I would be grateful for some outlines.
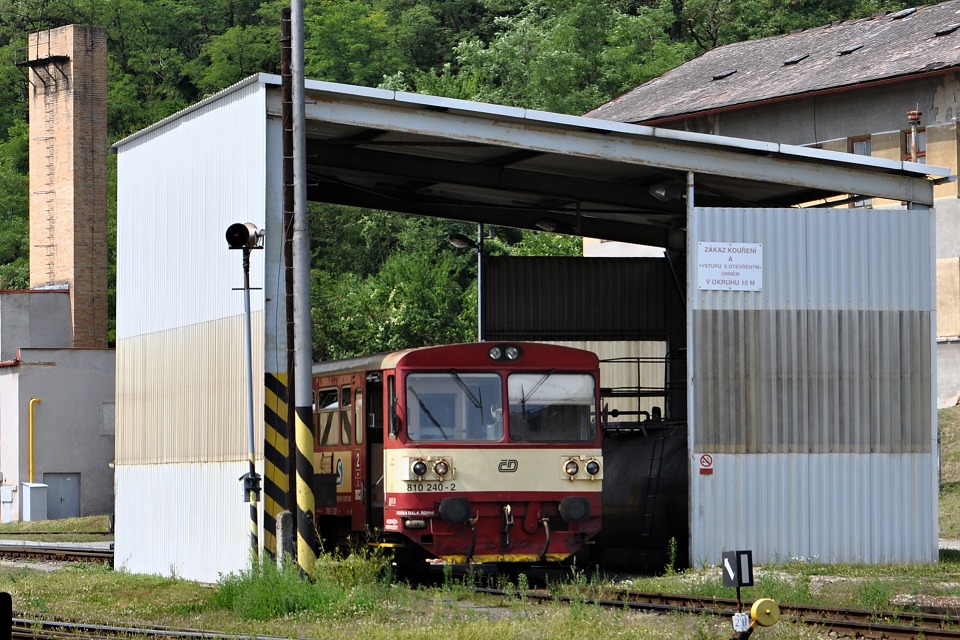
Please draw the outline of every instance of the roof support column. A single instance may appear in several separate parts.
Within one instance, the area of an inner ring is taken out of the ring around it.
[[[291,0],[292,56],[291,60],[293,104],[294,198],[293,260],[294,264],[295,421],[297,519],[297,561],[302,573],[312,577],[315,571],[316,549],[314,518],[315,499],[312,488],[313,470],[312,460],[313,446],[312,425],[312,340],[309,230],[307,216],[307,197],[304,51],[304,27],[303,0]]]

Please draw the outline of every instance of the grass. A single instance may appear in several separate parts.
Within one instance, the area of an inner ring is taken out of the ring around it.
[[[23,521],[0,523],[0,539],[6,535],[11,538],[23,539],[27,538],[37,541],[76,542],[105,541],[113,541],[113,536],[109,515],[94,516],[53,520]]]
[[[548,586],[551,594],[584,594],[569,604],[536,605],[521,597],[506,603],[471,591],[472,584],[484,584],[482,577],[459,578],[447,573],[439,586],[411,589],[395,580],[387,557],[363,550],[345,559],[323,555],[317,563],[318,574],[313,582],[301,578],[292,564],[281,570],[271,563],[255,563],[244,573],[222,576],[217,585],[207,586],[176,578],[127,574],[97,565],[71,564],[52,572],[21,565],[0,567],[0,591],[11,592],[17,617],[39,617],[34,613],[125,626],[156,624],[237,634],[354,640],[423,640],[440,636],[448,640],[514,639],[565,640],[588,629],[604,638],[715,639],[730,638],[729,619],[694,616],[656,616],[596,607],[588,599],[605,595],[612,583],[603,577],[578,570]],[[897,600],[910,601],[912,595],[960,596],[960,552],[951,552],[935,564],[899,566],[857,565],[826,565],[798,561],[756,567],[755,586],[744,590],[744,601],[769,596],[782,603],[815,604],[886,610],[898,609]],[[619,583],[636,590],[734,598],[735,590],[723,587],[718,566]],[[810,629],[784,621],[760,633],[765,639],[812,639],[818,636]],[[514,585],[497,576],[487,578],[489,585],[522,592],[527,586],[522,578]]]
[[[941,454],[939,519],[941,538],[960,539],[960,406],[938,410],[938,423]]]
[[[272,564],[259,565],[239,575],[226,576],[214,587],[177,579],[127,574],[98,566],[70,565],[55,572],[43,572],[26,567],[0,567],[0,591],[11,592],[17,617],[33,617],[30,612],[122,626],[145,623],[239,634],[353,640],[424,640],[440,637],[450,640],[526,640],[566,640],[590,630],[590,635],[606,638],[718,639],[730,637],[729,621],[711,617],[687,616],[656,616],[596,607],[585,600],[571,604],[533,605],[521,599],[506,603],[471,592],[462,581],[450,577],[438,587],[411,589],[395,583],[381,557],[369,556],[338,561],[326,556],[319,564],[321,571],[314,582],[301,579],[294,568],[279,570]],[[769,638],[817,638],[811,630],[785,623],[763,633]],[[573,577],[573,586],[583,585],[583,576]]]

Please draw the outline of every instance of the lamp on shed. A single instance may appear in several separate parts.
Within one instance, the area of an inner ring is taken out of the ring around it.
[[[553,233],[559,228],[559,224],[555,220],[548,218],[543,218],[535,221],[535,226],[539,229],[543,231]]]
[[[664,183],[651,186],[649,192],[652,196],[661,201],[667,202],[673,200],[678,200],[682,199],[684,195],[682,190],[676,186]]]
[[[482,223],[478,223],[477,228],[477,240],[475,241],[464,235],[459,233],[451,233],[448,237],[448,242],[453,246],[459,249],[472,249],[476,251],[477,255],[477,342],[483,341],[483,310],[482,306],[483,290],[482,280],[483,278],[483,255],[484,227]]]

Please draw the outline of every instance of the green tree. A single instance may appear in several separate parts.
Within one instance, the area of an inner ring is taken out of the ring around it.
[[[456,47],[456,65],[449,65],[437,71],[420,73],[415,79],[417,90],[431,90],[458,97],[565,113],[580,114],[685,59],[686,49],[669,41],[670,14],[658,6],[639,8],[635,15],[624,13],[618,2],[589,0],[530,0],[514,14],[494,18],[497,32],[488,43],[477,37],[463,39]]]
[[[28,128],[25,122],[21,122],[12,126],[8,132],[7,140],[0,142],[0,289],[25,289],[29,287],[29,228],[28,215],[29,205],[28,190],[27,159]]]
[[[447,242],[447,235],[458,223],[424,218],[409,218],[382,212],[358,215],[348,221],[341,211],[333,210],[321,227],[348,226],[334,235],[339,238],[353,238],[365,228],[372,233],[359,244],[367,248],[353,254],[357,259],[354,270],[339,257],[332,241],[323,241],[314,252],[313,289],[314,359],[328,359],[433,344],[468,341],[474,337],[476,299],[464,298],[464,289],[475,281],[474,258],[456,252]],[[370,222],[381,219],[392,232],[388,238],[393,250],[385,251],[377,239],[384,238],[382,229],[370,227]]]

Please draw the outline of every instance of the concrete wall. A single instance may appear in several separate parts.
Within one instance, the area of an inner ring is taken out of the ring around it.
[[[43,291],[20,291],[0,292],[0,361],[15,360],[21,347],[41,346],[50,347],[71,347],[72,336],[70,322],[70,299],[68,290],[47,290]]]
[[[0,372],[0,421],[0,471],[4,485],[17,485],[19,493],[21,483],[29,481],[30,452],[29,406],[31,398],[41,398],[34,406],[34,482],[43,482],[46,473],[80,474],[80,516],[113,513],[114,492],[113,471],[109,466],[114,457],[114,404],[115,358],[113,350],[93,350],[32,348],[21,350],[21,364]],[[22,505],[18,504],[12,515],[17,520]]]
[[[908,128],[907,112],[919,108],[922,113],[921,126],[952,122],[960,112],[960,74],[932,76],[891,84],[852,91],[844,91],[745,108],[657,125],[668,128],[801,145],[885,131],[896,131]]]

